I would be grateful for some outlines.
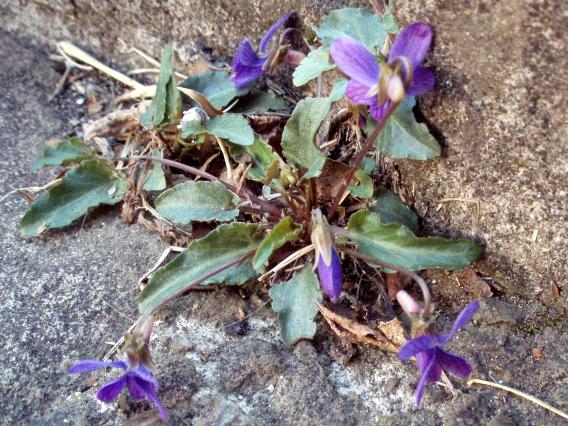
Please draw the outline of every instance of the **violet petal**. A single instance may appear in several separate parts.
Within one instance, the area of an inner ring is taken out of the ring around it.
[[[234,67],[238,64],[240,64],[251,67],[255,67],[262,66],[266,58],[260,58],[257,53],[252,46],[249,40],[245,37],[240,43],[238,47],[237,52],[234,56],[232,66]]]
[[[430,48],[432,40],[432,31],[430,26],[419,21],[408,26],[398,35],[393,43],[389,56],[389,62],[400,56],[405,57],[411,62],[414,68],[418,67],[424,60]]]
[[[407,91],[407,95],[411,96],[415,96],[429,92],[432,90],[435,84],[436,80],[434,73],[430,69],[422,67],[417,67],[414,71],[412,83],[411,84]]]
[[[140,365],[135,369],[129,371],[129,374],[136,376],[142,380],[149,382],[156,386],[158,386],[158,382],[153,376],[152,372],[148,369],[141,365]]]
[[[142,399],[144,398],[155,404],[162,420],[167,424],[168,418],[167,411],[158,398],[156,392],[157,387],[153,383],[139,378],[140,377],[131,376],[131,380],[129,380],[128,385],[129,391],[133,398],[138,399]]]
[[[89,372],[97,370],[108,367],[119,368],[126,370],[128,368],[128,364],[123,361],[107,361],[109,362],[94,360],[82,360],[76,362],[73,366],[68,369],[68,373],[82,373]]]
[[[345,96],[347,96],[353,103],[361,105],[371,105],[376,103],[376,96],[367,97],[370,87],[364,85],[360,83],[355,80],[350,80],[347,85],[345,92]]]
[[[420,405],[421,401],[423,397],[424,387],[428,382],[427,381],[430,371],[433,367],[436,362],[436,358],[425,352],[418,355],[417,353],[417,361],[419,364],[421,374],[416,390],[416,405]]]
[[[268,44],[273,36],[288,20],[292,13],[288,13],[288,14],[281,18],[274,24],[268,30],[261,41],[259,48],[259,53],[265,54]]]
[[[438,346],[438,340],[436,336],[421,335],[406,342],[404,346],[400,350],[398,355],[400,359],[405,361],[409,360],[413,357],[424,351],[428,351]]]
[[[321,286],[324,293],[334,304],[337,301],[341,293],[342,287],[342,276],[341,263],[336,251],[332,248],[331,257],[331,265],[327,266],[323,260],[323,256],[319,256],[317,268]]]
[[[369,111],[369,112],[374,119],[378,122],[380,122],[386,115],[392,104],[391,100],[387,100],[384,104],[380,105],[376,104],[376,103],[370,106]]]
[[[467,377],[473,371],[473,367],[462,357],[438,348],[437,358],[439,363],[444,370],[447,370],[456,375],[460,377]]]
[[[475,300],[463,309],[458,316],[455,321],[452,328],[449,333],[439,336],[438,339],[440,345],[444,345],[454,336],[457,331],[472,319],[478,309],[480,305],[479,301]]]
[[[233,66],[233,73],[230,77],[230,79],[233,83],[237,89],[242,89],[246,87],[260,77],[263,73],[262,67],[251,67],[239,64]]]
[[[97,393],[97,398],[102,401],[108,403],[113,401],[120,393],[126,384],[127,380],[127,375],[125,374],[119,378],[104,385]]]
[[[364,85],[371,87],[378,83],[379,73],[379,67],[376,60],[364,45],[350,37],[340,37],[331,44],[330,50],[330,54],[334,61],[340,69],[340,70],[351,78]]]

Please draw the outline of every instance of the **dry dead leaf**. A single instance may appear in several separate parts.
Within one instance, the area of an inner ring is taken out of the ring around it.
[[[322,305],[316,303],[320,312],[331,328],[338,336],[341,339],[345,341],[371,345],[381,350],[390,352],[397,353],[406,340],[404,337],[404,330],[400,321],[396,318],[388,322],[380,322],[376,330],[349,318],[340,315],[334,312]]]

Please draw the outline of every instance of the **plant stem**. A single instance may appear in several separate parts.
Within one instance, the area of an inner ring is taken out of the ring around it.
[[[251,202],[257,205],[270,214],[275,220],[279,220],[282,214],[281,209],[258,197],[246,188],[240,188],[233,184],[217,177],[209,173],[188,165],[176,161],[150,156],[133,156],[129,157],[112,157],[113,160],[120,160],[141,159],[155,161],[164,165],[182,170],[201,177],[210,181],[219,182],[243,199]]]
[[[390,263],[381,261],[373,257],[365,255],[354,250],[350,249],[342,249],[343,252],[354,257],[360,258],[370,264],[375,264],[388,269],[394,270],[414,280],[419,286],[422,292],[424,301],[424,307],[423,312],[426,317],[430,315],[431,297],[428,287],[424,279],[414,272]],[[350,233],[346,232],[342,234],[347,236]],[[338,227],[331,227],[334,231]]]
[[[400,103],[393,103],[382,120],[377,125],[374,131],[367,139],[363,147],[357,155],[349,171],[344,176],[343,181],[338,191],[336,196],[333,200],[332,205],[327,215],[328,221],[331,221],[345,193],[355,173],[368,151],[371,149],[387,121]]]

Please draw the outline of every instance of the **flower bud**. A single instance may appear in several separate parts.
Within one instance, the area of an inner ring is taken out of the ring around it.
[[[399,290],[396,294],[396,298],[399,304],[407,315],[412,318],[420,315],[421,309],[417,302],[404,290]]]
[[[316,264],[320,281],[320,284],[325,295],[334,303],[338,300],[341,293],[343,280],[342,277],[341,262],[334,246],[334,241],[327,222],[319,209],[312,210],[312,231],[311,238],[316,250]]]
[[[317,267],[320,284],[325,295],[334,303],[338,300],[342,290],[342,283],[343,285],[342,275],[341,262],[335,249],[332,247],[331,254],[331,260],[329,264],[325,263],[323,256],[319,256]]]
[[[403,83],[401,79],[398,75],[394,74],[389,80],[387,86],[387,95],[393,102],[398,103],[402,101],[405,97],[406,93]]]

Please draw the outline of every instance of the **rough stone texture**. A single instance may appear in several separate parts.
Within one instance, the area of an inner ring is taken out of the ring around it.
[[[496,2],[446,0],[418,2],[398,1],[397,17],[403,24],[419,18],[436,26],[436,45],[430,60],[440,80],[435,92],[423,98],[420,110],[447,147],[443,158],[430,163],[398,162],[405,185],[415,187],[416,205],[429,233],[477,237],[487,245],[487,261],[478,265],[481,271],[505,289],[484,303],[474,326],[468,327],[450,347],[473,361],[478,377],[510,384],[568,411],[567,326],[560,309],[567,308],[565,268],[566,212],[566,104],[561,102],[567,86],[565,45],[567,17],[560,0],[547,2],[507,0]],[[290,352],[279,342],[274,317],[267,308],[253,314],[244,325],[226,326],[238,320],[238,308],[251,315],[261,306],[233,289],[215,294],[194,294],[161,311],[153,344],[161,397],[172,415],[172,424],[483,424],[509,418],[518,424],[556,425],[563,422],[541,409],[502,392],[480,387],[470,388],[455,379],[458,395],[455,399],[442,387],[429,386],[422,409],[413,406],[413,391],[417,378],[414,365],[400,363],[393,357],[365,348],[352,363],[342,367],[330,355],[337,344],[322,328],[314,343],[302,343]],[[3,201],[0,213],[0,320],[3,324],[0,357],[0,393],[6,424],[135,424],[156,419],[153,410],[144,402],[134,403],[123,395],[114,406],[97,403],[94,389],[86,389],[82,378],[66,376],[64,369],[77,358],[102,356],[105,341],[117,339],[135,315],[136,279],[162,251],[164,244],[138,227],[126,227],[112,209],[96,210],[84,223],[28,241],[16,229],[26,203],[15,197]],[[311,24],[323,13],[338,6],[366,4],[362,2],[239,1],[183,2],[16,1],[0,5],[0,24],[13,35],[0,32],[0,79],[4,92],[0,103],[1,191],[47,182],[52,173],[28,174],[29,167],[47,139],[66,134],[82,114],[75,94],[67,92],[53,104],[45,101],[59,78],[41,43],[64,37],[125,66],[130,63],[116,41],[119,36],[156,56],[165,41],[175,41],[180,59],[188,70],[205,48],[212,48],[214,55],[227,56],[245,33],[257,40],[265,27],[283,12],[295,7]],[[455,274],[429,273],[428,277],[441,304],[457,310],[469,297],[452,292]],[[463,201],[442,202],[446,197],[480,201],[479,218],[474,204]],[[543,348],[542,358],[531,355],[534,348]],[[559,299],[551,289],[553,283],[561,290]],[[442,317],[442,325],[450,326],[449,318]],[[25,34],[41,42],[28,42]]]

